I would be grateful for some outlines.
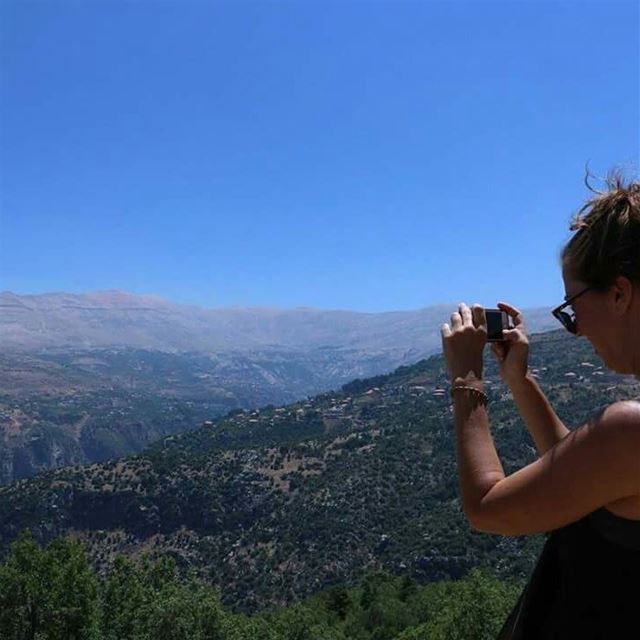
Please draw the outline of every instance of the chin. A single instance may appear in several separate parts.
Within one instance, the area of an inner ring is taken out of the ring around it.
[[[634,373],[634,369],[630,366],[630,362],[626,361],[622,354],[611,353],[611,351],[605,350],[599,350],[594,347],[595,355],[601,359],[607,369],[619,374],[625,374]]]

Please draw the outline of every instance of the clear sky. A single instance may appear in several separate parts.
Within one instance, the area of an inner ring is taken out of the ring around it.
[[[122,289],[210,307],[249,305],[378,311],[415,308],[463,300],[491,305],[501,298],[522,306],[554,305],[564,296],[557,263],[558,250],[568,235],[568,220],[587,194],[583,184],[585,162],[600,175],[616,164],[637,171],[640,141],[640,47],[639,2],[525,2],[241,1],[36,2],[4,0],[0,3],[1,131],[0,288],[20,293]]]

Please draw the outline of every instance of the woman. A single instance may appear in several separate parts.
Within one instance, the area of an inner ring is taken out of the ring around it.
[[[578,429],[570,431],[558,417],[527,368],[529,344],[522,314],[509,304],[498,303],[511,317],[515,328],[504,332],[505,341],[493,343],[492,350],[499,363],[500,371],[535,442],[540,458],[506,478],[491,437],[482,374],[482,356],[487,334],[483,307],[462,304],[442,328],[443,349],[452,381],[460,491],[463,508],[472,526],[483,532],[512,536],[551,532],[525,590],[501,632],[500,638],[616,639],[640,637],[640,402],[629,401],[613,403]],[[607,367],[619,373],[640,375],[640,182],[625,183],[620,175],[607,178],[607,190],[590,199],[580,211],[570,229],[575,232],[562,252],[562,270],[566,301],[552,312],[571,333],[587,337]]]

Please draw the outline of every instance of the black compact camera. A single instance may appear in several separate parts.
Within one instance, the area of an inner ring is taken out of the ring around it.
[[[499,309],[485,309],[485,314],[487,326],[487,340],[490,342],[498,342],[503,340],[503,330],[513,329],[513,327],[509,322],[509,317],[507,313]]]

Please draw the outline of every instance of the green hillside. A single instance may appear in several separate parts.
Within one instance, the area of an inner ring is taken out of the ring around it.
[[[513,538],[483,534],[470,529],[459,506],[452,416],[448,396],[437,391],[448,387],[441,356],[436,356],[387,375],[348,383],[341,390],[279,408],[270,406],[257,411],[235,411],[190,433],[169,437],[138,456],[95,465],[68,467],[0,488],[0,543],[5,550],[22,529],[29,528],[41,543],[68,534],[85,541],[94,567],[106,573],[117,555],[173,556],[180,571],[195,571],[201,578],[219,586],[223,603],[237,611],[253,612],[269,605],[285,605],[336,584],[354,585],[364,573],[380,568],[424,583],[465,576],[473,567],[485,567],[499,577],[524,578],[531,568],[545,536]],[[533,338],[531,366],[566,424],[574,428],[606,402],[640,396],[638,382],[605,372],[586,341],[555,332]],[[506,388],[499,381],[491,359],[486,361],[493,434],[506,473],[510,473],[536,459],[533,443],[520,420]]]

